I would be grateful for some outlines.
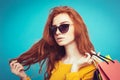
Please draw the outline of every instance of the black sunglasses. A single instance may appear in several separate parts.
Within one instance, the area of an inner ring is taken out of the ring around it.
[[[59,26],[55,26],[55,25],[50,27],[50,31],[54,36],[56,33],[57,29],[58,27],[58,29],[61,33],[65,33],[68,32],[69,28],[69,25],[71,24],[62,24]]]

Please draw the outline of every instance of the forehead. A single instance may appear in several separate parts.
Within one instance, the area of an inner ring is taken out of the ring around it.
[[[66,13],[62,13],[60,14],[59,14],[53,18],[53,25],[59,25],[64,22],[67,23],[72,23],[72,21],[68,14]]]

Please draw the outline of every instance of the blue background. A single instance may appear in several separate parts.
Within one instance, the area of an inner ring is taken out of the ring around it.
[[[120,2],[119,0],[0,0],[0,80],[19,80],[19,78],[11,73],[10,70],[8,62],[11,58],[14,58],[18,56],[27,50],[37,41],[42,37],[43,30],[47,19],[48,15],[50,9],[56,6],[65,5],[69,6],[73,8],[79,12],[88,28],[90,38],[95,47],[96,51],[101,52],[101,54],[106,55],[110,54],[111,57],[120,61],[120,52],[119,54],[120,46],[120,4],[119,6]],[[31,69],[27,71],[27,74],[32,77],[33,80],[43,80],[43,74],[38,74],[39,66],[40,65],[36,64],[31,67]]]

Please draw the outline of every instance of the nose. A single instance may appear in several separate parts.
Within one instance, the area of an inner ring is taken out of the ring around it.
[[[57,35],[59,35],[61,33],[57,27],[56,34]]]

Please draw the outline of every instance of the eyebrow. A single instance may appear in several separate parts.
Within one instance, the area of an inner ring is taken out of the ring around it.
[[[60,25],[66,23],[70,21],[64,21],[60,23]],[[55,26],[57,25],[52,25]]]
[[[63,24],[69,21],[64,21],[59,24]]]

